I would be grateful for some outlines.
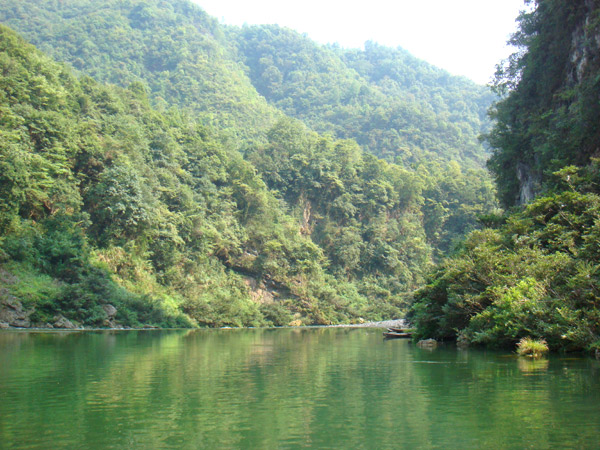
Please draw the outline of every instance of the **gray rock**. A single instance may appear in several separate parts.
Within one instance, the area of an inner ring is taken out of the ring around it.
[[[15,297],[10,294],[8,290],[3,288],[4,289],[0,289],[0,322],[8,323],[11,327],[28,328],[31,326],[31,322],[28,317],[33,313],[33,309],[25,311],[20,301]]]
[[[113,318],[117,313],[117,309],[112,305],[108,304],[106,304],[102,306],[102,307],[109,319]]]
[[[10,325],[6,322],[0,322],[0,329],[8,329]]]
[[[103,327],[114,329],[112,328],[116,328],[116,323],[111,319],[105,319],[103,322]]]
[[[58,315],[54,317],[54,328],[73,329],[78,328],[72,322],[63,316],[62,315]]]
[[[23,328],[30,328],[31,324],[31,323],[28,318],[18,318],[11,321],[10,324],[12,327]]]

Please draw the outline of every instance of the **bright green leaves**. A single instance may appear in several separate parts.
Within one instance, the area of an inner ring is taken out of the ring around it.
[[[319,137],[295,121],[285,120],[279,122],[269,133],[268,144],[249,153],[247,158],[254,163],[269,187],[278,191],[293,211],[302,233],[323,249],[330,272],[355,282],[370,275],[389,289],[383,289],[384,302],[404,291],[414,288],[421,279],[423,271],[430,261],[430,249],[425,240],[419,208],[422,201],[420,179],[411,172],[365,153],[352,141],[336,141],[328,137]]]
[[[63,76],[62,68],[43,57],[4,27],[0,27],[0,37],[5,51],[0,54],[0,84],[3,89],[0,98],[1,117],[0,122],[0,187],[3,201],[0,207],[0,227],[4,227],[17,217],[40,219],[49,214],[54,214],[60,210],[73,212],[81,202],[76,180],[72,170],[72,163],[77,151],[73,146],[73,135],[71,126],[72,114],[64,85],[57,80],[62,77],[68,86],[73,82],[72,76]],[[24,49],[24,53],[16,49]]]
[[[497,230],[476,231],[469,235],[460,254],[444,262],[440,268],[430,279],[428,285],[416,294],[411,314],[421,336],[458,337],[464,341],[489,345],[514,345],[520,338],[528,336],[546,339],[551,348],[572,350],[593,348],[600,334],[597,318],[600,305],[600,255],[598,251],[598,225],[600,221],[600,197],[595,193],[572,190],[536,199],[522,211],[514,214]],[[584,170],[571,173],[572,179],[580,181],[572,187],[590,186]]]
[[[101,241],[132,238],[142,233],[149,223],[149,218],[146,204],[142,190],[142,181],[137,173],[130,168],[122,166],[117,166],[106,169],[101,175],[98,182],[88,194],[86,201],[89,205],[94,232]]]

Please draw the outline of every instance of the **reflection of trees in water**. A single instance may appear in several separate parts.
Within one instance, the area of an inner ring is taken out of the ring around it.
[[[578,399],[585,405],[585,393],[598,391],[598,381],[590,360],[565,361],[555,358],[535,362],[510,355],[444,347],[430,353],[404,341],[382,342],[380,330],[326,329],[280,329],[276,330],[204,330],[59,334],[0,334],[0,391],[9,392],[6,403],[0,404],[0,417],[6,417],[17,404],[21,421],[12,425],[7,436],[13,436],[14,442],[37,444],[68,436],[65,442],[74,447],[101,446],[173,447],[268,448],[305,445],[314,447],[391,448],[402,442],[417,448],[435,448],[451,442],[462,448],[519,448],[525,445],[532,429],[536,430],[535,442],[550,447],[561,431],[544,425],[564,422],[565,409]],[[11,391],[6,383],[22,377],[26,388]],[[580,443],[593,437],[592,429],[578,431]],[[31,435],[32,423],[39,433]],[[3,351],[18,347],[18,352]]]
[[[537,374],[541,372],[547,371],[549,367],[549,360],[545,358],[543,359],[536,359],[524,357],[519,357],[517,360],[519,370],[525,375],[532,375]]]

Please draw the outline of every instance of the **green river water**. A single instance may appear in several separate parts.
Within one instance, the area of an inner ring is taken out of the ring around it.
[[[305,448],[384,449],[600,449],[600,363],[593,358],[555,355],[546,360],[532,361],[507,353],[445,347],[433,351],[421,350],[407,340],[383,341],[379,329],[308,329],[63,332],[0,331],[0,449],[209,449],[232,448],[265,449]]]

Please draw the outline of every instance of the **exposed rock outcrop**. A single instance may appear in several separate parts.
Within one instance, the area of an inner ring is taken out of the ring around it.
[[[538,175],[534,173],[528,165],[520,161],[517,165],[517,176],[520,186],[518,204],[525,205],[534,199],[536,193],[539,188],[539,184]]]
[[[24,328],[29,328],[31,325],[30,315],[33,313],[33,309],[29,310],[25,310],[21,302],[15,297],[11,295],[7,289],[3,288],[0,291],[0,323],[6,324],[11,327]]]
[[[245,277],[244,282],[248,288],[248,291],[252,299],[255,303],[262,304],[273,304],[276,294],[272,289],[268,289],[263,282],[258,282],[255,278],[249,277]]]
[[[54,317],[54,321],[53,328],[70,329],[75,329],[78,327],[74,324],[68,319],[61,315],[58,315]]]
[[[102,306],[102,307],[108,318],[111,319],[115,317],[117,313],[117,309],[112,305],[108,304],[106,304]]]
[[[108,304],[104,304],[106,305],[102,305],[103,310],[105,313],[107,317],[103,322],[103,326],[109,328],[121,328],[116,324],[115,319],[115,317],[117,313],[117,309],[112,305]]]

